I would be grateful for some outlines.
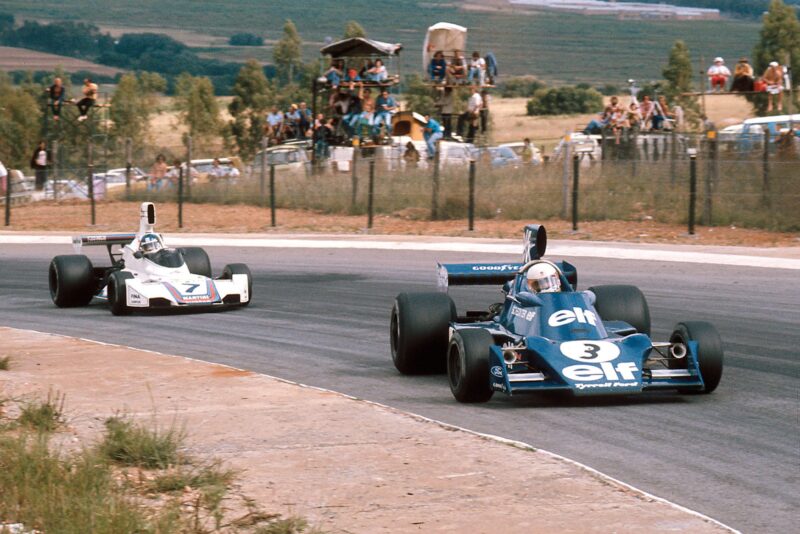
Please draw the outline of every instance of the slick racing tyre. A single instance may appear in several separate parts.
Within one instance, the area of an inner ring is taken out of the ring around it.
[[[605,285],[592,287],[588,289],[595,294],[596,298],[594,306],[603,321],[623,321],[634,327],[638,332],[650,336],[651,330],[651,322],[648,304],[643,294],[637,287],[629,285]]]
[[[75,307],[88,305],[96,292],[96,286],[93,273],[93,267],[89,258],[83,255],[61,255],[54,257],[49,266],[49,288],[52,300],[59,307]]]
[[[239,263],[229,264],[224,267],[221,277],[221,279],[232,280],[233,275],[243,274],[247,276],[247,284],[249,300],[240,304],[243,306],[247,306],[251,302],[253,297],[252,280],[252,275],[247,265]]]
[[[490,348],[493,343],[493,337],[485,330],[476,328],[474,329],[463,329],[454,333],[449,345],[447,357],[447,373],[451,391],[458,402],[466,403],[481,403],[489,401],[493,394],[490,384],[490,367],[489,362]]]
[[[185,262],[189,270],[192,274],[201,275],[211,279],[212,275],[212,270],[209,258],[206,252],[201,247],[187,247],[177,249],[182,253]]]
[[[703,390],[689,389],[678,390],[684,393],[702,393],[707,394],[713,392],[717,387],[721,379],[723,368],[723,360],[724,354],[721,339],[714,326],[707,322],[697,321],[685,321],[677,324],[670,338],[670,343],[681,343],[685,344],[689,341],[696,341],[698,345],[697,356],[699,369],[705,386]],[[670,367],[675,368],[675,364],[681,361],[671,363]],[[687,358],[680,363],[685,367]]]
[[[111,312],[116,316],[127,315],[131,313],[131,308],[127,306],[127,299],[126,280],[134,278],[131,273],[120,271],[114,271],[109,277],[107,288],[107,296]]]
[[[443,293],[401,293],[397,297],[391,313],[390,328],[390,340],[392,357],[395,367],[403,374],[440,373],[446,370],[446,357],[450,322],[456,318],[456,308],[451,298]]]

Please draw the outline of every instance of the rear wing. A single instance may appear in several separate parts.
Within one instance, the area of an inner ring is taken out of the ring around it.
[[[525,263],[484,263],[462,264],[439,264],[437,266],[437,289],[442,292],[447,292],[449,286],[488,285],[501,285],[513,280]],[[552,262],[558,266],[574,290],[577,286],[577,270],[573,265],[565,261]]]
[[[115,245],[123,246],[132,242],[136,237],[136,233],[119,233],[117,234],[93,235],[86,235],[76,236],[72,238],[73,246],[76,252],[80,252],[81,246],[105,246],[110,250],[111,247]]]

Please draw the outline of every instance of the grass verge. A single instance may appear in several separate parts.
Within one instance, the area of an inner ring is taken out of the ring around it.
[[[0,357],[0,371],[6,371],[10,370],[11,364],[11,356],[7,355],[6,356]]]

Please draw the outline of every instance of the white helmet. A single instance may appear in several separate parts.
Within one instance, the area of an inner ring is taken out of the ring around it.
[[[143,236],[140,241],[140,245],[141,251],[147,254],[153,253],[161,250],[163,246],[160,239],[157,235],[152,233],[148,233]]]
[[[561,283],[558,271],[554,266],[548,263],[536,263],[528,269],[526,274],[528,286],[531,292],[538,293],[560,292],[561,288]]]

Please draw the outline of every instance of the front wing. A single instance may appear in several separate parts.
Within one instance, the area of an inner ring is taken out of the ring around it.
[[[250,300],[247,275],[232,275],[232,279],[216,279],[205,278],[201,281],[191,283],[187,282],[144,282],[134,279],[126,280],[126,303],[128,307],[136,309],[233,306],[246,303]]]

